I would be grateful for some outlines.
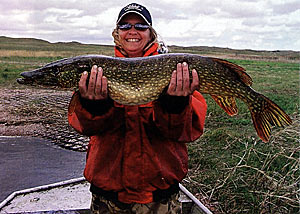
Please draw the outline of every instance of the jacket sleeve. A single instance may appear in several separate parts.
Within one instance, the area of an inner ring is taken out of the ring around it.
[[[68,121],[71,126],[78,132],[84,135],[91,136],[102,132],[112,128],[112,124],[113,124],[111,120],[117,117],[113,116],[115,113],[115,108],[113,108],[113,102],[110,98],[104,101],[93,101],[85,100],[81,98],[79,92],[75,92],[72,97],[69,105],[68,112]]]
[[[184,107],[182,111],[178,112],[168,112],[163,106],[162,102],[157,101],[154,105],[154,114],[153,118],[156,124],[156,125],[165,136],[166,137],[177,141],[184,142],[190,142],[195,140],[203,134],[205,118],[206,114],[207,108],[206,102],[204,98],[199,92],[195,91],[193,95],[189,96],[188,104]],[[183,106],[179,101],[178,105]]]

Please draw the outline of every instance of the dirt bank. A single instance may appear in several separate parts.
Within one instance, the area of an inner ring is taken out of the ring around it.
[[[44,89],[35,89],[31,88],[23,89],[6,89],[2,87],[0,93],[1,97],[0,106],[0,135],[5,136],[36,136],[49,139],[60,146],[77,151],[85,151],[88,140],[88,138],[78,134],[68,125],[67,118],[67,110],[68,104],[72,95],[72,91],[63,91]]]

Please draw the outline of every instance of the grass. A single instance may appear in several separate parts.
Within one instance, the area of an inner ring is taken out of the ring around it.
[[[263,143],[256,135],[247,106],[238,99],[237,104],[240,113],[234,117],[230,117],[211,99],[209,95],[205,95],[208,105],[208,109],[205,132],[201,138],[188,144],[188,148],[190,160],[189,165],[190,171],[183,183],[215,213],[297,213],[299,209],[299,188],[298,184],[300,176],[299,165],[300,150],[299,137],[299,57],[299,53],[286,51],[264,52],[259,52],[248,50],[236,50],[200,47],[185,48],[181,47],[172,47],[173,52],[187,52],[205,55],[228,56],[228,60],[245,68],[247,72],[253,79],[253,89],[265,95],[275,102],[291,116],[294,122],[291,126],[284,129],[273,128],[270,143]],[[44,41],[25,39],[15,39],[0,37],[0,87],[20,87],[14,82],[20,72],[30,70],[52,61],[71,56],[85,54],[98,54],[113,55],[113,50],[112,46],[86,45],[75,43],[66,43],[52,44]]]
[[[189,176],[186,180],[187,185],[195,192],[202,192],[208,200],[212,210],[217,213],[297,213],[299,208],[298,187],[297,183],[299,180],[299,147],[297,134],[294,129],[278,132],[268,144],[263,143],[255,137],[244,136],[245,132],[239,133],[235,130],[222,127],[207,130],[201,139],[189,145],[190,160],[190,171]]]
[[[299,63],[255,61],[251,60],[231,60],[229,60],[244,67],[253,79],[253,88],[267,96],[275,102],[290,115],[294,121],[293,125],[284,129],[273,129],[273,135],[269,143],[263,143],[256,135],[247,106],[238,100],[239,115],[232,117],[227,116],[207,95],[206,99],[208,104],[208,116],[206,122],[206,130],[203,136],[195,142],[189,143],[190,167],[189,177],[185,180],[187,186],[195,192],[201,193],[201,199],[206,198],[206,202],[215,213],[297,213],[299,209],[299,181],[300,175],[299,166],[300,162],[299,125]]]

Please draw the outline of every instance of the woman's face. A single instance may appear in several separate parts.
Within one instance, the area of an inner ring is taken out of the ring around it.
[[[139,57],[143,56],[143,51],[145,47],[151,39],[150,33],[149,29],[143,31],[139,30],[136,30],[133,26],[128,30],[124,30],[118,29],[119,36],[121,47],[125,50],[129,57]],[[127,23],[128,23],[132,25],[139,23],[145,24],[145,22],[143,18],[136,14],[132,13],[131,13],[127,15],[120,21],[120,24]]]

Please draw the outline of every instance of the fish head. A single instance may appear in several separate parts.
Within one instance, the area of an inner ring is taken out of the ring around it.
[[[20,74],[22,78],[18,78],[17,81],[19,84],[35,86],[39,86],[49,88],[76,88],[78,84],[78,82],[80,78],[80,72],[74,68],[74,66],[70,64],[60,66],[58,63],[56,65],[50,64],[47,65],[41,68],[40,68],[30,71],[23,72]]]
[[[18,78],[17,81],[18,83],[26,85],[36,85],[34,84],[41,85],[38,83],[42,83],[43,77],[44,79],[44,73],[40,70],[42,69],[36,69],[31,71],[23,72],[20,74],[22,77],[23,78]]]
[[[58,86],[58,82],[56,76],[57,76],[57,72],[54,71],[53,68],[48,68],[42,67],[44,68],[41,68],[30,71],[23,72],[20,74],[22,78],[18,78],[17,81],[19,84],[37,86]]]

